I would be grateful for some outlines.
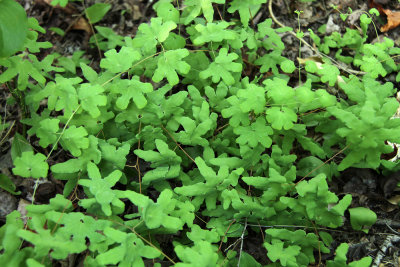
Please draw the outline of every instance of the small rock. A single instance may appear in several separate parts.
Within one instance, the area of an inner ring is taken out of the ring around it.
[[[17,199],[12,195],[6,191],[0,189],[0,220],[5,221],[7,215],[13,211],[16,210],[17,206]]]
[[[330,34],[334,32],[338,32],[340,31],[340,27],[336,24],[335,24],[333,20],[333,17],[334,16],[330,15],[327,22],[326,27],[326,34]]]

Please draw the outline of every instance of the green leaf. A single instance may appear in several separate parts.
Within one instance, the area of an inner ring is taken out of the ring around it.
[[[243,112],[247,112],[254,111],[255,114],[259,114],[263,112],[264,112],[266,103],[265,96],[265,89],[261,87],[254,84],[248,84],[246,89],[242,89],[238,90],[237,95],[241,101],[240,107]]]
[[[35,154],[31,151],[23,152],[21,157],[17,157],[14,162],[15,167],[12,170],[14,174],[27,178],[43,178],[47,177],[47,173],[49,168],[47,161],[46,163],[47,157],[40,153]]]
[[[90,82],[93,83],[97,80],[98,76],[97,72],[95,71],[90,67],[84,63],[80,63],[80,65],[82,72],[83,76]]]
[[[49,30],[50,30],[57,34],[61,36],[64,36],[65,35],[65,31],[57,27],[50,27]]]
[[[18,195],[22,193],[20,192],[15,192],[16,187],[11,178],[3,174],[0,174],[0,188],[1,188],[10,193],[14,195]]]
[[[261,267],[262,265],[258,262],[249,254],[243,251],[241,255],[240,261],[241,262],[237,264],[241,266],[256,267]]]
[[[247,112],[243,112],[243,111],[240,106],[241,102],[237,96],[232,96],[227,99],[227,100],[230,105],[230,107],[226,108],[221,111],[222,117],[227,118],[231,117],[230,118],[229,122],[231,126],[236,127],[240,125],[241,123],[244,127],[250,124],[249,115]]]
[[[280,66],[282,70],[286,73],[293,73],[293,72],[296,68],[294,62],[290,60],[286,60],[282,62],[281,62]]]
[[[271,70],[273,74],[277,75],[279,74],[279,70],[277,66],[280,65],[284,64],[284,68],[286,67],[285,64],[287,64],[288,59],[282,56],[281,57],[281,53],[282,52],[277,49],[276,49],[271,52],[266,54],[259,58],[254,62],[257,65],[261,65],[261,67],[260,72],[265,73],[263,72],[267,72]],[[293,67],[290,67],[286,69],[289,69]]]
[[[323,161],[316,157],[312,156],[307,156],[309,157],[302,158],[298,163],[296,167],[297,167],[297,172],[299,176],[304,176],[308,174],[309,177],[314,177],[321,173],[323,173],[327,175],[328,179],[332,179],[333,175],[338,173],[336,169],[337,169],[337,165],[324,163]]]
[[[161,254],[158,250],[151,246],[146,245],[135,233],[126,233],[118,230],[111,227],[107,227],[104,231],[104,235],[110,240],[110,245],[115,244],[106,251],[99,254],[96,258],[97,263],[104,266],[109,265],[128,266],[143,266],[145,265],[142,258],[143,257],[151,259],[157,258]]]
[[[177,73],[178,72],[181,74],[187,74],[190,69],[190,65],[185,62],[186,61],[181,60],[189,55],[189,51],[186,49],[179,49],[175,50],[171,50],[164,52],[158,56],[158,64],[153,76],[152,79],[155,82],[159,82],[165,77],[167,78],[168,82],[171,86],[178,84],[179,80]]]
[[[33,151],[33,149],[29,142],[21,135],[19,133],[15,133],[15,135],[14,135],[11,147],[11,157],[13,161],[18,157],[21,157],[23,152]]]
[[[67,161],[55,164],[56,165],[51,166],[51,171],[54,173],[75,173],[81,171],[86,171],[87,163],[91,161],[97,164],[101,161],[101,152],[98,148],[98,139],[92,135],[88,135],[89,143],[89,148],[83,150],[82,155],[77,159],[70,159]],[[111,156],[116,155],[114,151],[106,151],[111,153],[106,155]]]
[[[283,267],[284,266],[298,266],[297,263],[296,257],[300,254],[301,247],[296,245],[292,246],[284,247],[284,242],[274,239],[271,243],[265,242],[264,245],[268,252],[267,254],[269,258],[272,262],[275,262],[279,260]]]
[[[205,241],[212,243],[215,243],[219,241],[220,237],[216,230],[215,229],[207,230],[201,229],[200,226],[199,226],[195,224],[191,229],[191,231],[186,234],[188,238],[194,242]]]
[[[112,224],[111,222],[106,220],[96,219],[90,216],[87,216],[79,212],[75,212],[63,213],[52,210],[46,213],[46,219],[50,220],[58,225],[57,234],[64,236],[68,240],[78,241],[81,245],[86,243],[86,238],[88,238],[92,244],[99,243],[106,240],[106,237],[99,232],[104,230],[104,229]]]
[[[258,119],[249,126],[241,126],[234,128],[234,133],[240,135],[236,140],[237,144],[243,145],[247,144],[253,148],[260,144],[265,148],[269,148],[272,144],[272,140],[270,136],[273,132],[272,128],[268,125],[263,117],[259,117]]]
[[[328,82],[329,86],[334,86],[339,77],[340,73],[339,69],[335,66],[330,64],[322,64],[320,69],[319,67],[317,71],[317,72],[320,76],[321,74],[321,81],[325,83]]]
[[[190,266],[194,267],[209,266],[218,266],[218,260],[217,247],[212,245],[210,242],[204,241],[200,241],[195,243],[195,245],[191,247],[185,245],[185,246],[178,244],[174,247],[176,253],[179,258],[182,262],[175,264],[176,267],[185,267]]]
[[[206,70],[200,72],[199,77],[202,79],[206,79],[212,76],[212,82],[217,83],[222,79],[228,85],[232,85],[235,83],[235,79],[230,72],[238,73],[242,71],[242,64],[233,62],[234,60],[238,59],[238,55],[235,53],[229,53],[228,55],[228,50],[225,48],[221,48],[219,53],[214,62],[212,62]]]
[[[367,233],[369,229],[365,229],[366,226],[367,228],[371,226],[375,223],[377,219],[377,215],[372,210],[362,207],[355,207],[357,208],[353,208],[349,209],[350,217],[350,221],[353,229],[357,230],[361,230]]]
[[[62,7],[66,7],[67,3],[68,5],[69,0],[52,0],[51,4],[52,6],[56,6],[58,5]]]
[[[231,13],[235,13],[233,12],[238,11],[240,16],[241,22],[245,28],[246,27],[247,27],[250,19],[255,13],[252,14],[252,11],[255,11],[260,8],[261,4],[265,3],[267,1],[263,0],[235,0],[230,3],[230,7],[228,8],[228,12]]]
[[[129,47],[123,46],[119,52],[117,53],[115,49],[112,49],[108,51],[104,54],[105,58],[102,59],[99,66],[110,71],[113,73],[118,73],[127,71],[132,67],[133,63],[133,62],[137,61],[141,58],[141,54],[133,48]]]
[[[262,43],[264,48],[268,50],[272,50],[277,52],[273,55],[279,58],[280,54],[281,56],[281,51],[285,49],[285,45],[282,41],[280,36],[279,33],[289,31],[293,29],[287,27],[285,28],[281,28],[277,30],[272,27],[273,22],[271,18],[267,19],[263,22],[257,24],[258,31],[257,38],[263,40]],[[268,36],[268,38],[264,37]]]
[[[50,254],[52,258],[57,259],[64,259],[70,254],[79,253],[87,249],[86,245],[75,241],[65,239],[62,235],[52,234],[52,230],[48,229],[44,227],[44,220],[42,223],[39,217],[36,216],[31,219],[34,226],[35,232],[28,230],[19,230],[17,234],[20,237],[33,244],[34,246],[35,255],[38,257],[44,257]]]
[[[147,104],[147,100],[145,94],[149,93],[153,91],[153,86],[149,83],[145,83],[141,82],[139,77],[135,76],[130,80],[117,80],[112,86],[111,91],[119,95],[116,102],[117,107],[121,109],[126,109],[131,99],[139,109],[143,109]]]
[[[110,4],[102,3],[97,3],[85,9],[85,13],[89,21],[89,23],[93,24],[99,22],[109,10],[111,7],[111,5]]]
[[[126,162],[126,158],[129,153],[130,147],[129,143],[126,142],[119,146],[115,144],[112,143],[113,139],[106,140],[108,141],[101,140],[99,145],[101,150],[101,158],[106,161],[112,164],[113,169],[117,168],[122,170],[125,166]]]
[[[266,110],[266,118],[271,125],[274,129],[280,130],[283,128],[284,130],[288,130],[292,128],[297,120],[297,115],[292,109],[284,107],[281,108],[277,107],[272,107]]]
[[[96,118],[100,116],[100,111],[98,107],[99,106],[105,106],[107,103],[107,97],[101,93],[105,92],[102,86],[98,85],[94,85],[87,83],[84,84],[81,84],[79,88],[78,89],[78,97],[81,102],[82,108],[86,111],[94,118]]]
[[[102,50],[107,51],[115,48],[118,46],[124,46],[125,44],[123,40],[124,39],[122,36],[118,35],[109,27],[107,27],[95,26],[96,31],[97,30],[98,34],[96,34],[97,42],[93,35],[92,38],[91,36],[90,42],[97,46]]]
[[[137,156],[147,161],[148,162],[152,162],[151,167],[155,169],[146,173],[143,178],[143,183],[148,184],[153,181],[163,179],[167,179],[177,177],[179,174],[181,169],[180,164],[182,160],[174,151],[169,148],[167,143],[160,139],[156,139],[155,142],[158,152],[156,152],[151,150],[147,151],[137,149],[134,152]]]
[[[40,127],[37,129],[36,134],[40,139],[39,144],[44,148],[51,144],[55,144],[59,136],[58,134],[59,128],[59,122],[61,122],[57,119],[52,119],[48,118],[43,120],[39,123]]]
[[[81,155],[81,149],[85,149],[89,147],[89,139],[85,136],[89,135],[84,127],[77,127],[73,125],[68,128],[65,131],[61,138],[60,142],[63,147],[71,152],[72,155],[76,157]]]
[[[28,22],[26,13],[24,9],[20,4],[13,0],[2,0],[0,3],[0,57],[7,57],[12,55],[18,51],[22,49],[24,43],[27,35],[28,29]]]
[[[139,26],[138,31],[135,37],[132,41],[133,48],[139,48],[143,50],[147,54],[155,54],[157,44],[165,41],[169,35],[170,32],[177,27],[176,23],[172,21],[163,22],[163,19],[159,17],[160,18],[151,18],[150,25],[143,23]]]
[[[56,76],[55,82],[51,82],[47,83],[45,88],[41,91],[36,94],[34,100],[39,101],[44,98],[48,97],[48,106],[49,110],[54,110],[59,111],[64,109],[64,114],[67,115],[72,114],[73,111],[77,109],[78,105],[78,98],[77,91],[75,87],[83,80],[78,77],[72,78],[67,78],[60,76]]]
[[[195,38],[194,37],[193,43],[196,45],[202,45],[206,43],[215,42],[221,42],[224,40],[233,40],[237,38],[238,38],[237,34],[234,30],[225,29],[231,25],[229,23],[225,21],[220,21],[222,22],[212,23],[207,23],[206,26],[200,25],[202,24],[197,24],[195,27],[196,31],[200,33],[200,35]]]
[[[273,80],[267,80],[263,82],[266,86],[267,92],[267,96],[272,99],[273,103],[273,104],[280,105],[288,107],[293,106],[296,104],[293,99],[295,98],[295,90],[291,87],[287,85],[287,81],[284,80],[279,78],[273,78]]]
[[[153,6],[153,8],[156,12],[158,17],[162,18],[164,22],[171,21],[173,21],[175,23],[179,23],[180,15],[179,11],[168,1],[157,1]]]
[[[370,257],[365,257],[360,260],[351,262],[347,265],[347,254],[349,247],[350,246],[346,243],[341,243],[337,248],[335,253],[335,257],[333,261],[328,259],[326,267],[340,267],[344,266],[355,267],[359,267],[370,266],[372,262],[372,258]]]
[[[184,21],[185,25],[189,24],[193,20],[202,13],[208,22],[213,22],[214,10],[212,3],[223,4],[225,3],[225,0],[184,0],[184,4],[186,7],[184,11],[186,13],[188,13]]]
[[[121,178],[122,172],[118,170],[116,170],[111,173],[106,177],[102,178],[98,168],[94,163],[89,162],[87,166],[88,174],[91,179],[80,179],[79,184],[84,186],[88,188],[91,194],[93,194],[94,198],[81,199],[80,204],[83,208],[88,208],[96,202],[100,205],[102,210],[107,217],[112,215],[111,205],[121,208],[125,207],[124,206],[123,202],[119,200],[116,192],[111,189]]]
[[[1,65],[7,68],[7,70],[0,74],[0,83],[4,83],[11,80],[13,78],[18,75],[18,84],[17,82],[18,89],[22,91],[25,90],[29,83],[28,82],[30,77],[32,78],[40,84],[43,85],[45,84],[46,80],[39,68],[36,68],[30,61],[26,59],[22,59],[22,58],[18,56],[14,56],[5,60],[0,60],[0,65]]]

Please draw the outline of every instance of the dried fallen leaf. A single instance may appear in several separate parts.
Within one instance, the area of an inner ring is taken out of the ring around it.
[[[27,218],[27,213],[26,206],[30,205],[32,203],[24,199],[20,199],[17,210],[20,212],[21,216],[21,218],[24,222],[26,224],[28,217]]]
[[[392,197],[387,200],[388,202],[392,204],[397,206],[397,208],[400,202],[400,195],[396,195]]]
[[[82,30],[86,31],[90,36],[92,33],[92,31],[90,25],[85,18],[81,17],[74,23],[74,25],[72,27],[73,30]]]
[[[387,24],[381,27],[381,32],[386,32],[400,25],[400,12],[392,12],[391,10],[387,9],[383,9],[383,11],[387,16]]]

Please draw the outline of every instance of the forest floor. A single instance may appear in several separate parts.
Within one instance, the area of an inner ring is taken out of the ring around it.
[[[339,195],[347,193],[353,195],[353,205],[368,207],[378,215],[378,222],[366,233],[352,230],[348,220],[342,228],[330,232],[337,243],[346,242],[350,244],[348,260],[356,260],[366,256],[371,256],[375,258],[381,252],[379,263],[383,266],[400,266],[400,238],[395,239],[392,235],[399,236],[400,230],[400,192],[397,192],[396,185],[400,180],[400,172],[384,177],[373,170],[349,168],[339,177],[330,182],[330,190]],[[70,2],[65,8],[50,6],[50,0],[41,0],[29,1],[19,1],[26,10],[29,17],[35,17],[47,32],[40,36],[40,41],[47,41],[53,43],[53,48],[43,51],[42,58],[48,53],[57,52],[61,55],[67,57],[79,50],[85,51],[94,68],[99,65],[99,51],[91,46],[89,42],[93,28],[82,15],[85,6],[89,6],[95,2],[91,0],[84,2]],[[326,0],[303,3],[299,1],[283,0],[274,0],[273,10],[276,19],[286,26],[296,29],[300,27],[307,35],[308,29],[312,29],[316,32],[321,25],[327,24],[327,32],[338,31],[343,33],[348,27],[352,28],[351,19],[344,22],[340,19],[339,13],[331,8],[332,4],[339,6],[344,14],[350,7],[354,14],[367,10],[373,1],[361,0]],[[155,14],[151,6],[158,1],[134,0],[110,0],[112,7],[105,17],[96,25],[111,28],[118,34],[124,36],[134,36],[139,24],[148,22]],[[21,130],[21,112],[16,105],[6,104],[6,99],[10,97],[10,93],[4,85],[0,89],[0,115],[4,120],[12,125],[10,129],[3,131],[0,137],[0,169],[2,173],[12,176],[11,171],[12,165],[10,153],[12,140],[15,133]],[[5,191],[0,191],[0,220],[4,220],[6,215],[16,209],[22,210],[24,205],[29,203],[34,183],[33,179],[21,179],[15,178],[16,190],[22,194],[14,196]],[[51,178],[48,181],[40,184],[36,193],[36,199],[38,203],[46,203],[57,194],[62,193],[64,183]],[[260,244],[254,242],[251,232],[244,245],[247,251],[253,251],[252,255],[258,262],[263,262],[265,251]],[[380,32],[379,29],[387,23],[386,17],[382,16],[375,21],[380,36],[384,36],[394,40],[398,47],[400,42],[400,27],[396,27],[387,32]],[[295,61],[298,54],[299,41],[291,35],[287,35],[283,39],[286,44],[285,56]],[[400,11],[400,5],[398,1],[376,1],[374,3],[385,3],[381,6],[387,9]],[[254,16],[254,24],[271,16],[266,6]],[[314,55],[314,51],[305,46],[301,50],[302,57],[310,57]],[[61,153],[57,153],[50,159],[52,163],[63,161],[65,156]],[[51,28],[60,28],[66,33],[62,36],[55,33]],[[376,39],[376,33],[371,30],[370,35],[371,40]],[[294,10],[302,10],[299,21]],[[388,250],[384,245],[393,244]],[[220,9],[222,18],[225,11]]]

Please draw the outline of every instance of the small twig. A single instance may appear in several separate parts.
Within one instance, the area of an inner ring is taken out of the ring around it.
[[[9,129],[6,134],[2,139],[1,141],[0,139],[0,145],[2,145],[5,140],[9,135],[14,126],[16,121],[13,121],[13,122],[9,128]]]
[[[236,219],[234,219],[229,225],[226,231],[225,231],[224,235],[221,240],[220,245],[217,252],[218,253],[221,249],[223,241],[226,236],[227,233],[234,222],[236,222]]]
[[[365,73],[367,72],[358,71],[350,69],[343,67],[335,60],[329,56],[319,51],[302,38],[297,36],[295,32],[293,31],[289,31],[290,34],[297,38],[305,45],[311,49],[318,55],[322,57],[325,57],[331,60],[337,67],[350,74],[361,75],[367,74]],[[269,0],[268,6],[269,12],[273,21],[281,27],[283,28],[286,27],[285,25],[278,20],[275,16],[273,12],[272,5],[273,0]]]
[[[239,253],[238,263],[237,266],[240,267],[240,263],[241,257],[243,246],[244,235],[246,231],[247,225],[247,217],[245,220],[245,223],[243,231],[240,240],[241,238],[241,243]]]
[[[163,129],[163,130],[167,132],[167,133],[176,144],[183,152],[191,161],[195,163],[194,159],[185,151],[175,139],[165,127],[161,124],[160,125]]]
[[[377,254],[375,259],[372,265],[372,267],[376,267],[380,266],[381,261],[384,257],[389,247],[393,246],[393,243],[400,242],[400,236],[395,235],[391,235],[387,237],[378,253]]]
[[[376,220],[375,225],[380,226],[390,226],[392,228],[400,228],[400,221],[387,219],[377,219],[377,222]]]
[[[139,185],[139,193],[142,194],[142,180],[139,162],[139,158],[137,155],[136,165],[134,165],[138,168],[136,168],[138,173]],[[139,124],[138,137],[139,135],[138,144],[138,149],[137,147],[138,151],[140,149],[141,139],[140,141],[141,125],[141,120],[140,119]]]
[[[344,151],[350,146],[348,145],[346,146],[335,154],[330,158],[312,170],[299,180],[295,185],[296,186],[307,177],[312,173],[326,164],[333,159]]]

